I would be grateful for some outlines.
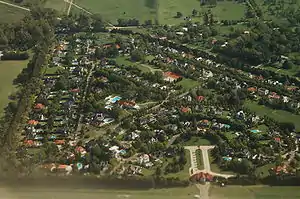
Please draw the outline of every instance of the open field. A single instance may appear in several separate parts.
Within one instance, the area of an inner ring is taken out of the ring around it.
[[[110,1],[104,0],[75,0],[75,3],[93,13],[97,13],[101,14],[104,18],[105,19],[112,22],[112,23],[116,23],[117,19],[122,18],[135,18],[139,19],[142,23],[146,20],[151,19],[154,21],[156,12],[156,8],[155,7],[151,8],[152,7],[146,3],[149,1],[143,0],[108,0]]]
[[[296,199],[300,198],[300,194],[299,187],[274,187],[246,186],[228,186],[223,188],[215,186],[213,187],[212,187],[210,191],[211,195],[210,199]]]
[[[28,61],[0,61],[0,78],[1,82],[0,89],[0,115],[2,114],[3,108],[5,108],[7,104],[9,101],[8,97],[11,93],[15,91],[15,88],[12,83],[15,78],[16,78],[23,68],[27,66]]]
[[[2,4],[0,4],[0,11],[1,15],[0,16],[0,22],[3,23],[11,23],[16,22],[20,20],[26,15],[27,11],[23,10],[17,8]]]
[[[246,107],[255,112],[259,115],[261,116],[266,115],[280,122],[293,122],[295,125],[297,131],[299,131],[300,129],[300,115],[296,115],[291,113],[287,111],[281,110],[275,110],[268,107],[262,105],[258,105],[256,102],[250,101],[246,101],[245,104]]]
[[[61,188],[39,188],[38,190],[34,188],[1,188],[0,191],[2,198],[7,199],[41,199],[39,198],[48,199],[100,199],[119,199],[123,198],[138,199],[151,199],[155,198],[160,199],[189,199],[193,197],[198,192],[196,186],[189,186],[191,187],[183,188],[160,189],[140,190],[119,190],[95,189],[87,188],[83,189]]]
[[[102,15],[104,19],[109,21],[114,24],[117,24],[117,19],[136,18],[140,20],[140,24],[145,22],[143,21],[151,19],[153,23],[156,19],[161,24],[178,24],[184,22],[184,17],[192,15],[192,10],[195,9],[201,13],[211,10],[215,17],[215,19],[226,19],[230,20],[235,19],[239,19],[244,16],[245,5],[239,4],[232,1],[217,2],[217,6],[213,7],[205,6],[200,6],[199,0],[190,0],[186,1],[178,0],[111,0],[74,0],[74,3],[92,13],[97,13]],[[66,12],[66,3],[62,0],[48,0],[45,6],[55,9],[62,12]],[[202,22],[202,15],[193,18],[192,21],[196,22],[197,21]],[[182,12],[183,17],[179,19],[174,17],[178,12]],[[73,5],[71,12],[78,13],[78,9]]]

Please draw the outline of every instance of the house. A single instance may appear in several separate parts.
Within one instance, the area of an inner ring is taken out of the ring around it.
[[[196,100],[201,102],[206,98],[203,96],[198,96],[197,95]]]
[[[264,96],[264,95],[268,95],[269,94],[269,90],[263,88],[259,88],[258,90],[258,94]]]
[[[190,180],[193,181],[205,183],[206,182],[212,182],[213,180],[213,176],[211,174],[203,172],[198,172],[200,173],[197,173],[190,177]]]
[[[280,99],[280,96],[278,95],[276,94],[278,93],[272,92],[268,95],[269,100],[270,99]]]
[[[87,152],[86,151],[82,146],[77,146],[75,149],[76,153],[80,154],[81,156],[81,157],[85,156]]]
[[[148,154],[144,154],[140,156],[139,159],[139,163],[142,165],[150,162],[150,158]]]
[[[34,109],[39,110],[46,108],[45,107],[43,104],[39,103],[37,103],[34,107]]]
[[[35,120],[29,120],[28,123],[29,125],[33,125],[36,126],[39,122]]]
[[[136,104],[134,101],[127,101],[122,100],[118,101],[118,103],[119,104],[121,108],[134,109],[139,109],[139,106],[137,105]]]
[[[180,78],[182,77],[174,73],[169,71],[170,72],[164,72],[163,74],[164,80],[169,82],[173,82],[179,79]]]
[[[258,90],[254,87],[249,87],[247,90],[248,92],[253,93],[257,91]]]
[[[182,107],[181,110],[181,112],[186,113],[191,112],[191,109],[188,107]]]

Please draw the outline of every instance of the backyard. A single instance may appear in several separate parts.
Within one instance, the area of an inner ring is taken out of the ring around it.
[[[278,121],[279,122],[290,122],[294,123],[297,131],[299,131],[300,129],[300,122],[299,124],[300,119],[300,115],[296,115],[290,112],[282,110],[275,110],[265,106],[257,104],[257,102],[251,101],[246,101],[245,103],[245,107],[249,108],[252,111],[261,116],[262,116],[266,115]]]
[[[0,90],[0,115],[1,115],[4,108],[5,108],[9,101],[8,96],[15,91],[15,86],[13,85],[13,81],[18,75],[25,66],[27,65],[28,61],[0,61],[0,77],[1,81]]]

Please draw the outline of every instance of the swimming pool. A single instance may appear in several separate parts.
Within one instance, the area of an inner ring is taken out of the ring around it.
[[[115,96],[112,100],[111,98],[111,102],[114,103],[122,99],[120,96]]]
[[[255,130],[251,130],[250,132],[255,133],[260,133],[261,131],[256,129]]]

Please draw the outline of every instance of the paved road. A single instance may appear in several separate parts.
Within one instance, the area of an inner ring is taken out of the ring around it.
[[[192,175],[196,173],[197,172],[203,172],[208,173],[214,176],[218,176],[226,178],[233,177],[233,175],[230,175],[212,172],[211,170],[208,151],[214,148],[216,146],[185,146],[184,148],[188,150],[189,150],[190,154],[191,162],[191,166],[189,170],[189,174]],[[198,184],[196,185],[199,190],[201,199],[209,199],[209,193],[210,183],[208,182],[204,184]],[[202,153],[202,159],[204,167],[204,169],[202,170],[198,170],[197,159],[196,154],[196,150],[198,150],[200,149]]]
[[[172,136],[172,138],[170,138],[168,142],[166,147],[168,148],[169,147],[173,144],[176,139],[177,138],[181,135],[179,134],[175,134],[177,135]]]
[[[0,4],[3,4],[13,7],[27,11],[29,11],[31,10],[25,7],[20,6],[13,4],[3,1],[0,1]]]

